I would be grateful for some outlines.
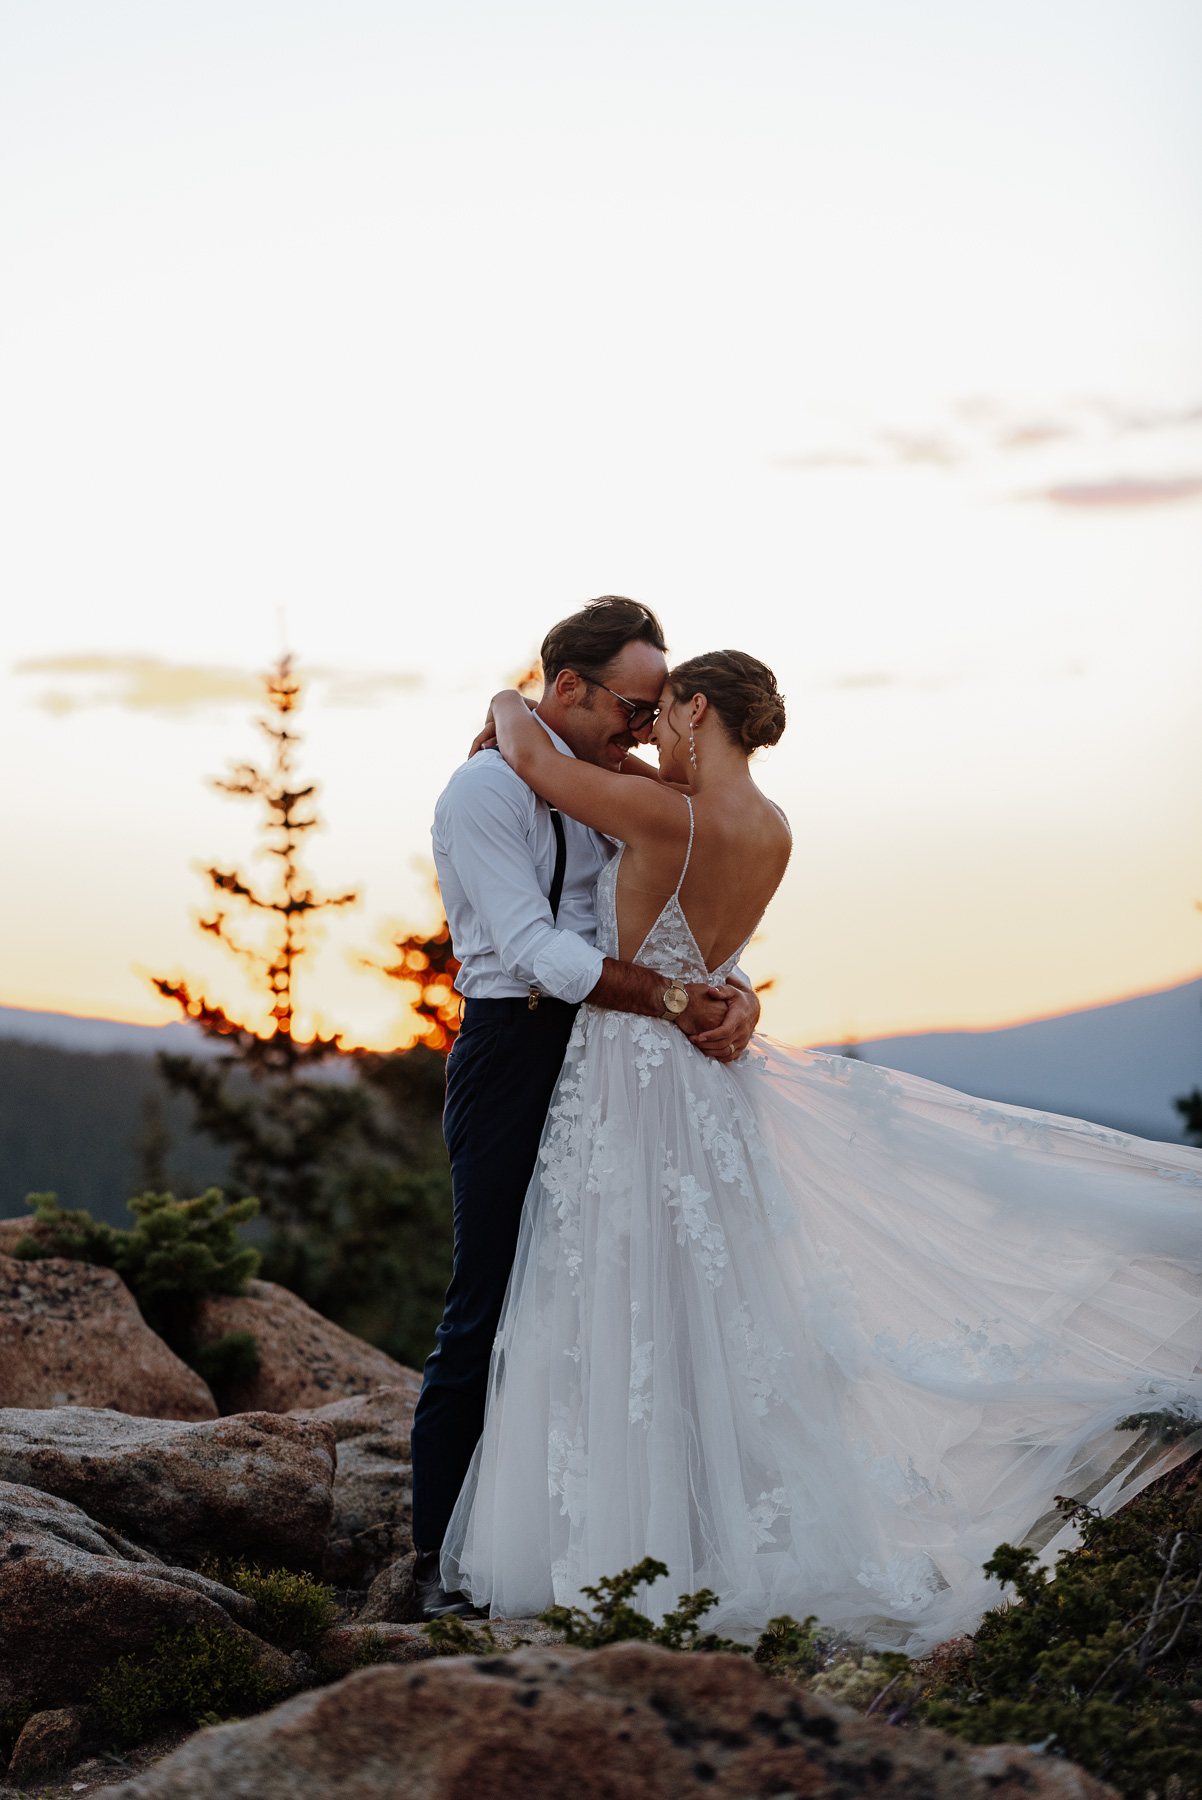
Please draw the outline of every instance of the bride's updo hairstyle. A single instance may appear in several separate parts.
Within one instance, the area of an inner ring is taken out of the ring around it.
[[[786,726],[785,705],[772,670],[752,656],[732,649],[697,656],[670,669],[668,679],[678,700],[683,702],[700,692],[717,713],[732,740],[749,754],[756,749],[777,744]]]

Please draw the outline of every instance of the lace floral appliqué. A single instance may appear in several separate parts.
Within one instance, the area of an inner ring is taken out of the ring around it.
[[[658,1020],[633,1015],[630,1020],[630,1029],[635,1048],[634,1062],[638,1073],[640,1089],[649,1086],[652,1069],[662,1066],[666,1047],[665,1030],[676,1028],[663,1026]]]
[[[737,1184],[744,1198],[751,1199],[751,1191],[745,1155],[734,1131],[723,1126],[718,1122],[708,1101],[699,1101],[691,1090],[686,1089],[686,1105],[690,1122],[698,1133],[703,1151],[714,1159],[723,1182]]]
[[[560,1514],[569,1518],[574,1526],[583,1520],[587,1486],[588,1459],[582,1427],[578,1425],[573,1435],[561,1425],[552,1425],[548,1437],[547,1461],[549,1497],[561,1499]]]
[[[1047,1342],[1036,1342],[1021,1350],[1008,1343],[990,1343],[988,1327],[999,1320],[983,1320],[976,1329],[957,1319],[955,1330],[942,1340],[926,1340],[913,1330],[902,1344],[889,1330],[876,1335],[873,1348],[899,1373],[917,1378],[980,1383],[1007,1382],[1040,1377],[1050,1352]]]
[[[726,1327],[727,1335],[734,1348],[734,1365],[744,1381],[752,1401],[752,1408],[757,1416],[766,1416],[771,1401],[780,1402],[783,1398],[778,1379],[790,1354],[780,1342],[773,1342],[755,1330],[747,1305],[741,1305],[732,1316]]]
[[[869,1589],[893,1610],[910,1612],[925,1606],[944,1585],[929,1557],[921,1551],[906,1555],[899,1551],[893,1554],[883,1569],[878,1563],[865,1559],[856,1578],[860,1585]]]
[[[708,1191],[700,1187],[694,1175],[683,1175],[669,1164],[664,1169],[663,1186],[668,1205],[677,1213],[676,1236],[678,1244],[692,1243],[695,1259],[703,1271],[711,1289],[717,1289],[722,1283],[722,1272],[729,1260],[724,1235],[720,1227],[709,1217],[706,1206],[711,1197]]]
[[[748,1519],[753,1547],[758,1548],[766,1544],[775,1542],[772,1528],[778,1518],[789,1510],[787,1490],[779,1486],[770,1492],[761,1492],[758,1503],[748,1510]]]
[[[650,1423],[652,1408],[652,1395],[647,1389],[651,1378],[654,1340],[640,1341],[636,1327],[641,1303],[636,1299],[631,1300],[631,1332],[628,1419],[631,1424],[642,1423],[646,1425]]]

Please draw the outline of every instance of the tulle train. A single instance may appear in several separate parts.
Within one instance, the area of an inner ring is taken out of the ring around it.
[[[1202,1154],[1019,1108],[976,1101],[934,1084],[837,1056],[791,1052],[760,1038],[733,1068],[706,1061],[671,1026],[582,1008],[548,1121],[493,1357],[486,1426],[444,1545],[444,1578],[499,1615],[527,1616],[650,1554],[671,1570],[642,1600],[655,1613],[704,1585],[721,1597],[708,1621],[730,1636],[752,1638],[775,1613],[814,1614],[879,1646],[922,1647],[972,1625],[999,1594],[980,1569],[1000,1541],[1035,1543],[1049,1556],[1066,1540],[1053,1499],[1068,1493],[1109,1511],[1202,1443],[1202,1432],[1171,1448],[1115,1425],[1131,1412],[1202,1406]]]

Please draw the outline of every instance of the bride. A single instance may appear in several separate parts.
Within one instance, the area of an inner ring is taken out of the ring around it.
[[[999,1593],[980,1568],[1001,1540],[1058,1549],[1067,1542],[1053,1498],[1068,1493],[1110,1512],[1202,1441],[1202,1432],[1169,1450],[1117,1424],[1133,1411],[1202,1410],[1202,1155],[1075,1121],[974,1099],[920,1079],[833,1055],[786,1050],[761,1037],[731,1066],[705,1059],[669,1021],[582,1007],[547,1119],[492,1359],[486,1423],[443,1546],[443,1581],[499,1615],[529,1616],[650,1555],[671,1571],[643,1596],[653,1614],[704,1585],[720,1595],[707,1626],[746,1639],[783,1611],[915,1652],[974,1624]],[[493,700],[498,749],[546,801],[625,845],[598,879],[599,949],[683,981],[721,981],[734,966],[783,876],[791,849],[788,821],[751,780],[748,756],[783,733],[785,710],[771,671],[750,656],[728,650],[685,662],[669,673],[655,726],[660,776],[634,780],[559,754],[515,691]]]

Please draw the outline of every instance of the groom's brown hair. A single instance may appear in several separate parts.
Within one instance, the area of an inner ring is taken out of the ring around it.
[[[661,652],[666,652],[666,643],[661,625],[655,613],[643,603],[617,595],[605,595],[591,601],[579,611],[553,626],[544,639],[540,652],[545,683],[550,684],[563,669],[570,668],[581,674],[598,673],[631,641],[645,641]]]

